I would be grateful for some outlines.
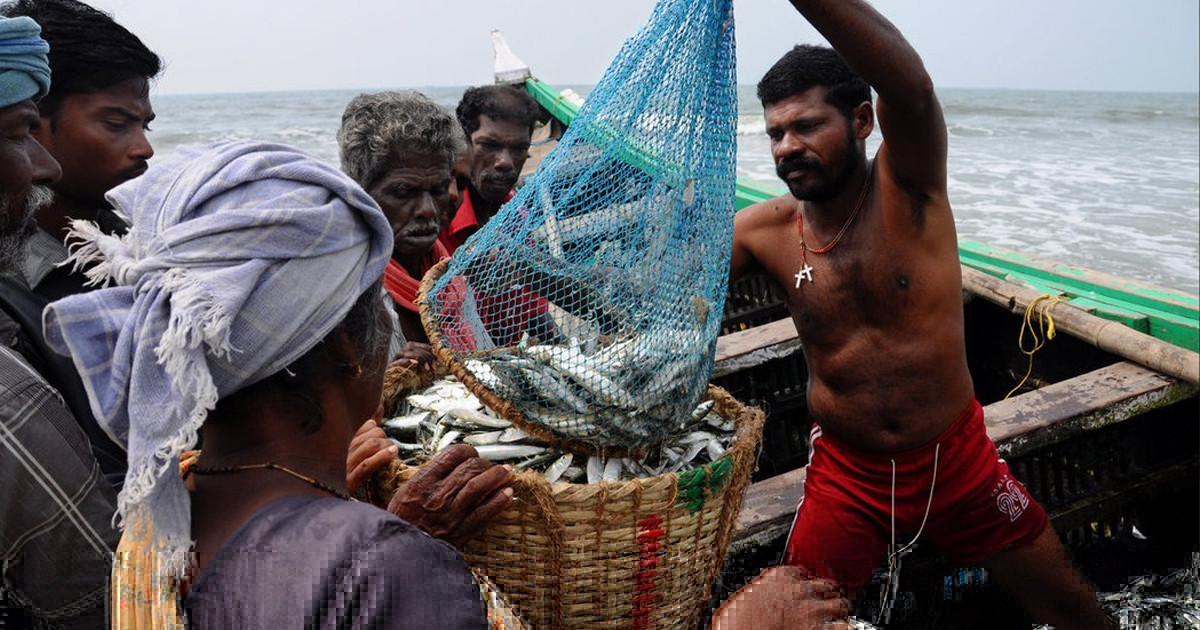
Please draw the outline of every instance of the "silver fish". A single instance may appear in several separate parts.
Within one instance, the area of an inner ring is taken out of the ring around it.
[[[440,397],[430,394],[413,394],[406,397],[406,402],[412,407],[419,409],[430,411],[434,411],[433,405],[441,401]]]
[[[390,441],[399,448],[400,454],[405,454],[417,452],[423,450],[423,445],[419,444],[402,442],[394,438],[390,438]]]
[[[702,402],[692,411],[691,416],[692,420],[700,420],[706,417],[714,406],[715,402],[714,400],[707,400]]]
[[[546,465],[554,461],[560,456],[560,451],[549,449],[544,452],[533,456],[523,460],[514,465],[514,469],[521,470],[527,469],[534,470],[539,470]]]
[[[504,431],[490,431],[490,432],[470,434],[462,440],[466,443],[476,447],[489,444],[496,444],[500,442],[500,437]]]
[[[700,441],[707,441],[715,439],[714,435],[710,433],[702,431],[694,431],[677,440],[676,443],[681,444],[691,444]]]
[[[382,422],[382,428],[394,429],[401,431],[414,431],[426,420],[430,417],[431,413],[428,411],[421,411],[416,413],[390,418]]]
[[[591,406],[572,391],[570,387],[553,376],[545,373],[537,368],[524,368],[522,373],[536,391],[539,398],[556,401],[579,413],[585,413],[589,411]]]
[[[586,474],[583,467],[575,466],[569,466],[564,472],[560,480],[564,480],[568,482],[575,483],[583,480]]]
[[[483,445],[476,448],[479,456],[490,461],[501,461],[533,456],[544,453],[548,447],[516,444],[493,444],[491,445]]]
[[[605,460],[601,457],[592,455],[588,458],[587,465],[587,479],[589,484],[597,483],[602,480],[603,474],[605,467]]]
[[[633,396],[616,385],[614,381],[596,371],[589,364],[593,362],[579,351],[564,347],[539,345],[526,348],[526,354],[548,364],[566,375],[600,400],[612,405],[625,408],[637,408],[637,402]]]
[[[498,441],[502,443],[508,443],[521,441],[529,439],[533,436],[517,427],[509,427],[501,432]]]
[[[710,461],[715,462],[723,456],[725,449],[718,440],[714,438],[705,443],[705,449]]]
[[[495,429],[505,429],[511,427],[511,422],[502,418],[498,418],[479,411],[479,407],[474,408],[460,407],[451,407],[445,411],[449,417],[459,421],[483,427]]]
[[[454,430],[446,432],[438,441],[435,448],[435,452],[440,452],[455,442],[462,435],[461,431]]]
[[[571,465],[573,461],[573,453],[565,453],[559,457],[549,466],[544,474],[545,478],[549,483],[553,483],[557,482]]]
[[[616,481],[620,475],[622,467],[622,463],[620,458],[613,457],[606,462],[601,475],[602,481]]]

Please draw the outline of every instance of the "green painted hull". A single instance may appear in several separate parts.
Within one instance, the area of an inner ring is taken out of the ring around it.
[[[962,263],[985,273],[1065,299],[1075,306],[1103,318],[1121,323],[1133,329],[1188,350],[1200,352],[1200,300],[1194,295],[1141,283],[1064,264],[1043,260],[1017,252],[967,240],[959,240],[959,250]],[[579,107],[563,98],[558,91],[536,79],[526,79],[525,88],[554,118],[566,125],[573,122]],[[742,178],[737,181],[735,206],[737,210],[776,197],[782,192]]]

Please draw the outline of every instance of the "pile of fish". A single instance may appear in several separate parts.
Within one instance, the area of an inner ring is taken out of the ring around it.
[[[1192,553],[1192,567],[1177,570],[1165,576],[1147,575],[1131,579],[1121,591],[1110,593],[1099,593],[1098,598],[1101,608],[1116,620],[1121,630],[1194,630],[1200,627],[1200,554]],[[1054,630],[1052,625],[1037,625],[1033,630]]]
[[[1121,591],[1113,593],[1103,593],[1098,596],[1102,608],[1118,621],[1122,630],[1193,630],[1200,627],[1200,554],[1192,554],[1192,567],[1178,570],[1164,576],[1142,576],[1129,581]]]
[[[542,472],[549,482],[591,483],[649,477],[696,468],[720,458],[736,439],[736,422],[722,418],[712,410],[713,400],[705,401],[676,422],[665,441],[645,449],[642,457],[580,456],[546,444],[500,417],[482,403],[454,375],[436,381],[423,390],[407,396],[396,416],[384,420],[381,424],[385,432],[399,448],[399,457],[407,464],[418,465],[454,443],[463,442],[472,445],[482,457],[493,462],[511,464],[515,469]]]
[[[489,390],[518,408],[527,421],[563,437],[601,447],[628,449],[659,441],[675,428],[672,421],[688,411],[686,401],[704,388],[702,363],[708,357],[695,331],[682,331],[678,334],[660,334],[650,341],[645,335],[606,345],[573,340],[566,345],[522,344],[487,356],[487,360],[467,359],[462,365]]]

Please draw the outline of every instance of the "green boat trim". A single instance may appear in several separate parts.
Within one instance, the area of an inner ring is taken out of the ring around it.
[[[1105,319],[1119,322],[1133,329],[1188,350],[1200,352],[1200,300],[1197,296],[1065,264],[1041,259],[1022,253],[974,241],[959,239],[959,253],[962,264],[991,275],[1059,297],[1075,306]],[[579,106],[553,88],[534,77],[524,80],[525,89],[557,120],[568,127],[578,113]],[[735,189],[735,206],[737,210],[778,197],[784,192],[745,178],[738,178]]]

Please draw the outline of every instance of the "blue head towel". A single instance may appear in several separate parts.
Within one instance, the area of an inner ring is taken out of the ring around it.
[[[190,502],[178,472],[179,455],[195,443],[197,431],[218,399],[280,371],[310,350],[340,322],[358,297],[380,278],[394,245],[391,226],[373,200],[347,175],[313,157],[284,146],[250,141],[181,148],[141,176],[109,192],[108,200],[131,217],[131,228],[123,238],[104,235],[94,223],[75,221],[72,236],[84,243],[72,252],[76,262],[95,262],[87,275],[110,286],[53,302],[44,313],[47,341],[59,352],[72,355],[98,420],[114,439],[128,448],[129,471],[117,507],[125,523],[151,522],[157,547],[175,573],[183,568],[190,539]]]
[[[28,99],[39,100],[49,91],[51,74],[48,59],[49,45],[40,37],[41,27],[27,16],[12,18],[0,18],[0,107],[7,107]]]

